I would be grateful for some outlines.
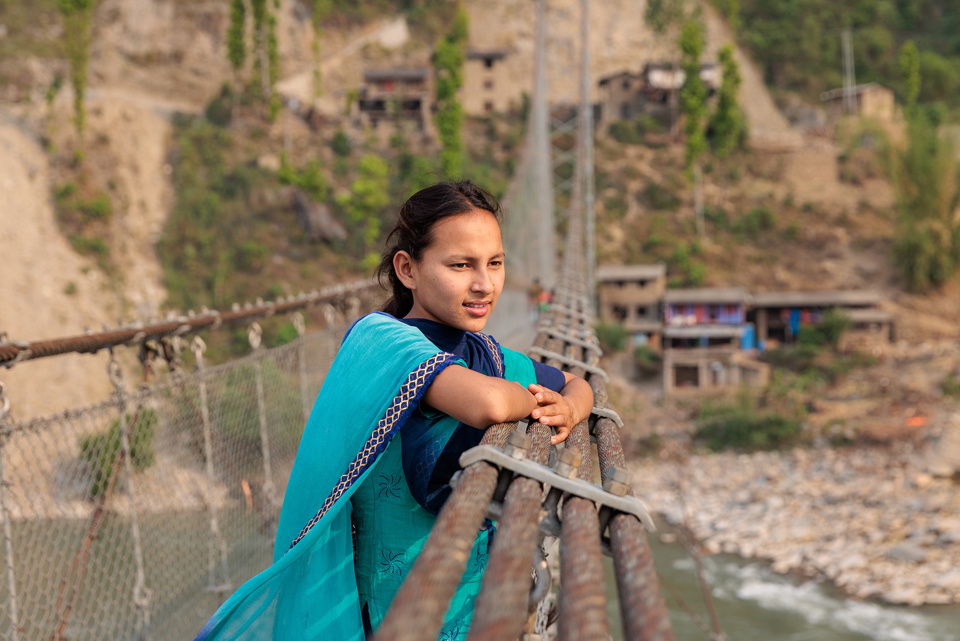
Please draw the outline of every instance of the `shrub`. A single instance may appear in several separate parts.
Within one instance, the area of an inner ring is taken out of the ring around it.
[[[742,216],[732,225],[731,230],[739,236],[745,236],[752,240],[757,240],[762,232],[775,228],[776,220],[774,213],[767,206],[759,206],[750,210],[746,215]]]
[[[285,323],[278,328],[276,336],[277,345],[284,345],[292,342],[298,338],[298,334],[295,326],[291,323]]]
[[[605,354],[609,354],[622,351],[625,347],[629,335],[626,329],[622,325],[614,323],[600,323],[595,326],[595,331],[602,350]]]
[[[99,258],[104,257],[108,254],[108,249],[104,240],[100,238],[95,238],[79,235],[74,235],[69,238],[71,245],[77,253],[86,256],[94,256]]]
[[[953,373],[949,373],[944,379],[941,384],[941,390],[945,397],[946,396],[960,399],[960,375]]]
[[[775,413],[760,413],[753,406],[749,396],[744,390],[735,402],[705,403],[701,408],[698,420],[699,426],[694,438],[705,440],[708,448],[714,452],[729,448],[752,450],[776,449],[796,441],[802,431],[798,421]]]
[[[218,127],[226,127],[231,123],[232,115],[232,106],[234,99],[233,91],[228,83],[224,83],[219,94],[211,100],[205,111],[206,119],[212,124]]]
[[[660,356],[647,345],[637,345],[634,350],[633,355],[638,368],[643,376],[649,376],[657,373],[660,369]]]
[[[115,461],[122,446],[122,433],[119,419],[115,419],[105,432],[89,435],[81,438],[79,442],[79,458],[86,462],[91,471],[89,494],[95,498],[100,496],[105,492],[112,474]],[[130,450],[131,462],[134,469],[140,471],[152,465],[154,461],[154,450],[153,446],[158,422],[156,411],[150,408],[142,408],[136,416],[136,420],[131,429],[129,423],[134,417],[128,414],[123,418],[130,435]]]
[[[331,140],[330,146],[332,150],[337,157],[344,158],[348,157],[352,150],[352,143],[346,132],[342,129],[338,129]]]
[[[679,207],[681,203],[680,198],[668,189],[651,180],[642,191],[637,194],[638,201],[652,209],[657,210],[676,211]]]

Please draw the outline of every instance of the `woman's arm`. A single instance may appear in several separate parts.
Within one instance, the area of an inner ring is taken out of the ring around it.
[[[563,371],[566,383],[559,393],[553,391],[539,385],[531,385],[527,388],[535,397],[538,407],[532,411],[531,417],[556,429],[556,435],[551,438],[551,443],[559,443],[565,440],[574,426],[589,416],[593,408],[594,398],[591,386],[583,379]]]
[[[528,416],[539,405],[533,394],[517,383],[479,373],[458,365],[451,365],[438,374],[425,393],[424,402],[431,407],[455,418],[465,424],[482,429],[494,424],[519,420]]]

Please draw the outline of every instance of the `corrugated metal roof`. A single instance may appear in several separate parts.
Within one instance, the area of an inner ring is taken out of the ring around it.
[[[710,288],[688,289],[667,289],[665,293],[665,302],[670,303],[713,304],[723,304],[746,303],[751,298],[745,289],[737,287],[731,288]]]
[[[468,49],[466,53],[467,59],[489,59],[500,60],[504,58],[508,55],[508,51],[506,49],[488,50]]]
[[[429,71],[427,68],[395,68],[393,69],[376,69],[364,70],[363,74],[364,80],[370,82],[396,80],[422,80],[427,78]]]
[[[599,282],[612,281],[647,280],[654,279],[665,276],[666,272],[666,264],[651,264],[649,265],[610,265],[598,267],[596,277]]]
[[[879,292],[871,290],[825,290],[823,291],[795,291],[754,293],[752,299],[752,307],[825,307],[878,305],[883,299]]]

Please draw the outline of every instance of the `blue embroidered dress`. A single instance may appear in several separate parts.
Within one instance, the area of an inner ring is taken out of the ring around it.
[[[361,640],[380,623],[395,593],[423,545],[439,509],[449,492],[449,480],[460,452],[479,442],[483,431],[459,424],[454,418],[419,406],[426,389],[440,371],[454,363],[524,384],[538,382],[554,389],[562,388],[563,374],[502,347],[485,335],[462,332],[425,320],[402,321],[378,312],[361,318],[348,332],[317,399],[301,441],[286,492],[277,532],[273,565],[240,587],[217,611],[196,639],[290,639]],[[480,531],[466,575],[449,610],[441,638],[464,638],[484,565],[492,529]],[[357,526],[356,548],[352,534],[352,523]]]

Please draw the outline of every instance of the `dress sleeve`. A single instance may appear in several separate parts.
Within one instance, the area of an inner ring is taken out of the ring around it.
[[[538,362],[523,354],[501,346],[504,359],[505,379],[517,381],[524,386],[535,383],[556,392],[560,392],[565,385],[566,380],[562,371],[554,367]]]

